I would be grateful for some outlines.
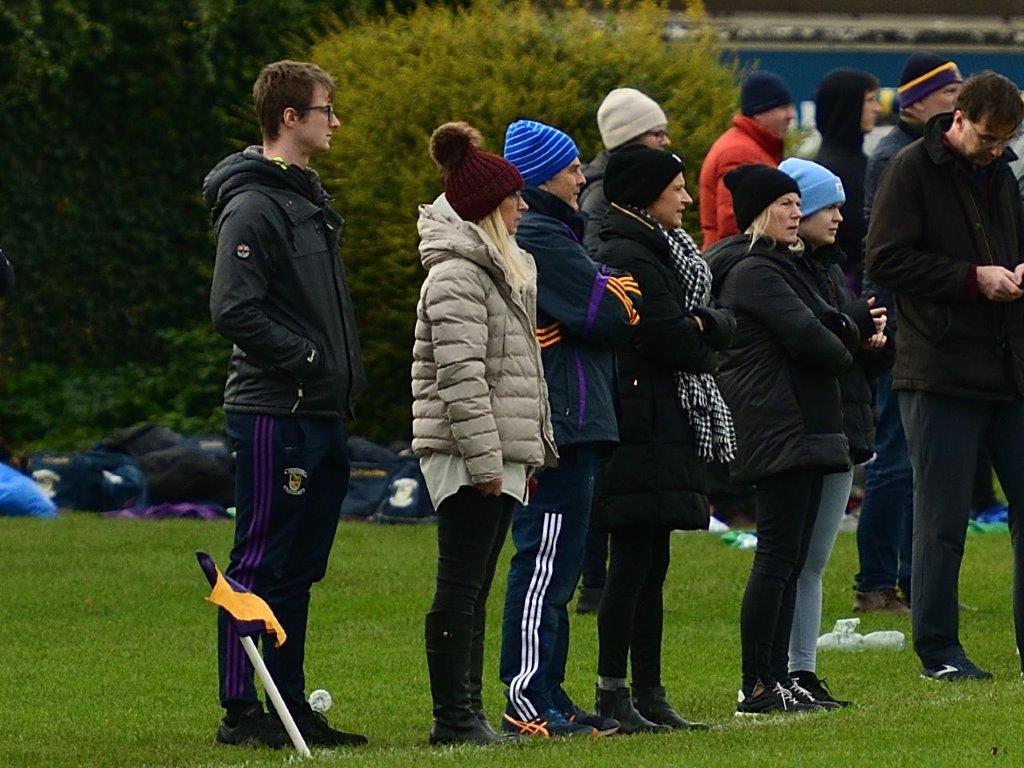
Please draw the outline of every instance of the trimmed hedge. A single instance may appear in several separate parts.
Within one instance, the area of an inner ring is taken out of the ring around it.
[[[423,7],[407,15],[368,20],[325,37],[313,47],[312,58],[336,77],[335,108],[342,122],[330,152],[317,166],[347,221],[343,254],[350,271],[371,387],[361,404],[362,419],[352,429],[388,440],[410,434],[409,374],[415,306],[423,274],[417,253],[416,207],[440,194],[438,175],[426,152],[429,136],[438,123],[463,118],[481,129],[490,151],[501,152],[505,127],[516,118],[531,118],[555,125],[573,136],[587,161],[601,149],[595,113],[606,92],[618,86],[636,86],[661,103],[668,116],[673,148],[689,163],[688,184],[695,194],[699,162],[734,113],[737,94],[734,70],[722,65],[710,31],[698,34],[683,43],[667,44],[662,37],[668,10],[650,2],[596,15],[577,5],[551,14],[532,2],[507,3],[480,0],[467,9]],[[696,206],[686,222],[696,229]]]

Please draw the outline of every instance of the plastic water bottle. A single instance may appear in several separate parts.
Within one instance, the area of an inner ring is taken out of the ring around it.
[[[733,548],[747,550],[756,549],[757,543],[757,538],[756,534],[746,532],[728,531],[721,536],[722,542]]]
[[[838,619],[832,631],[819,637],[817,644],[818,649],[853,650],[859,650],[863,641],[863,636],[855,631],[860,622],[859,618]]]
[[[868,634],[863,637],[863,647],[866,649],[891,649],[899,651],[903,651],[906,645],[906,640],[904,634],[899,631],[877,631]]]

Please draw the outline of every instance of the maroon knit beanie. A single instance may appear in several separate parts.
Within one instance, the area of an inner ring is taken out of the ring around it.
[[[502,200],[523,187],[523,177],[513,164],[501,157],[478,149],[482,138],[477,130],[465,122],[450,122],[439,126],[431,136],[429,151],[432,158],[439,167],[443,175],[445,195],[450,205],[464,220],[473,222],[480,221],[496,209]]]

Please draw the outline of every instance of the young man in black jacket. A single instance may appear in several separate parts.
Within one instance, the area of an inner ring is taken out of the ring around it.
[[[1024,212],[1006,147],[1018,134],[1024,111],[1019,89],[1005,77],[986,71],[967,80],[951,114],[936,115],[925,127],[924,136],[892,159],[877,192],[868,236],[867,263],[870,278],[896,295],[899,330],[894,375],[915,481],[912,586],[912,622],[915,648],[924,665],[923,675],[934,680],[989,679],[991,675],[972,664],[960,643],[957,588],[978,449],[986,447],[1010,502],[1010,520],[1015,568],[1014,610],[1018,648],[1024,647],[1024,545],[1018,513],[1024,498],[1024,307],[1022,285],[1024,278]]]
[[[234,343],[224,397],[228,431],[236,454],[236,529],[227,574],[267,601],[288,634],[280,649],[264,643],[264,660],[308,744],[323,746],[356,745],[367,739],[333,729],[304,701],[304,648],[311,586],[324,576],[348,482],[349,464],[345,424],[365,383],[352,304],[338,250],[342,220],[329,206],[329,198],[308,163],[312,156],[326,152],[339,122],[332,109],[333,80],[314,64],[282,61],[265,66],[254,85],[254,99],[264,142],[223,159],[204,180],[204,201],[211,207],[218,243],[209,305],[215,329]],[[253,686],[253,671],[223,610],[219,618],[220,701],[227,712],[216,733],[219,743],[282,746],[289,741],[278,719],[265,713]]]

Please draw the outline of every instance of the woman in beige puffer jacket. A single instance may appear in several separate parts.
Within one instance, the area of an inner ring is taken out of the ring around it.
[[[431,137],[430,153],[444,175],[445,194],[419,210],[420,257],[427,272],[418,303],[412,371],[414,448],[438,516],[438,565],[436,593],[424,627],[434,718],[429,742],[489,744],[501,740],[484,718],[481,695],[486,598],[515,504],[525,502],[529,469],[555,463],[556,454],[540,351],[535,333],[536,269],[531,256],[518,248],[512,236],[525,206],[520,196],[522,176],[506,159],[479,150],[479,134],[466,123],[445,123]]]

